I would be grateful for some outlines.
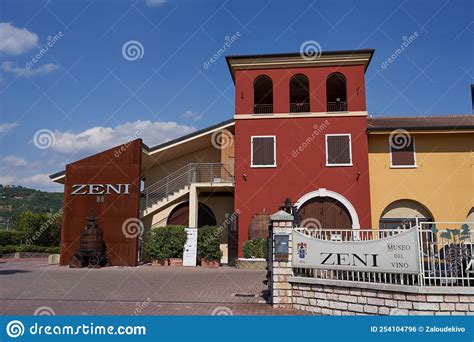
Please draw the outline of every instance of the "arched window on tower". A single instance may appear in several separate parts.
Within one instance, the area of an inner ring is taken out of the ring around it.
[[[269,76],[261,75],[256,78],[254,82],[254,114],[262,114],[273,113],[273,85],[272,80]]]
[[[289,86],[290,88],[290,113],[310,112],[310,103],[309,80],[305,75],[301,74],[295,74],[290,80]]]
[[[340,73],[333,73],[328,76],[326,83],[327,108],[327,112],[334,112],[347,111],[347,105],[346,84],[346,80],[344,76]]]

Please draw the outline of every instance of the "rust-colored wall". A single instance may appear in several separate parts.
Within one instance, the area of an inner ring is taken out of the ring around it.
[[[61,265],[67,265],[72,255],[79,247],[80,232],[85,228],[87,215],[92,210],[99,226],[102,230],[108,253],[112,265],[136,266],[137,260],[137,238],[127,238],[122,231],[122,225],[125,220],[139,217],[140,183],[141,149],[141,140],[137,139],[128,144],[119,146],[67,165],[64,195],[64,209],[61,239]],[[104,203],[97,202],[97,195],[71,195],[74,184],[130,184],[129,194],[110,194],[104,195]]]

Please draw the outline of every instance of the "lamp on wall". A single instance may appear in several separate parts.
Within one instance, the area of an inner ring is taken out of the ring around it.
[[[244,180],[247,181],[247,174],[243,173],[245,174],[242,175]]]

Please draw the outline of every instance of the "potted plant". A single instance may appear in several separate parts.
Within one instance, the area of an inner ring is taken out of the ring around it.
[[[244,258],[239,258],[236,262],[236,268],[243,269],[260,269],[262,270],[266,269],[267,263],[266,259],[267,249],[267,240],[262,238],[257,238],[255,239],[250,239],[244,243],[243,250]]]
[[[164,228],[166,231],[166,251],[170,266],[183,266],[183,255],[184,247],[187,238],[187,234],[183,226],[168,226]]]
[[[205,226],[198,229],[198,256],[200,263],[202,267],[216,268],[220,266],[219,265],[222,254],[220,249],[220,245],[222,230],[220,227],[210,226]]]
[[[166,248],[166,231],[161,228],[153,228],[145,235],[143,243],[143,259],[146,261],[151,261],[153,266],[168,266],[168,258]]]

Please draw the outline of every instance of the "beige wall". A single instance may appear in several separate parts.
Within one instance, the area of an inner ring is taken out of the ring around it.
[[[394,201],[402,199],[414,200],[425,206],[431,213],[435,221],[466,221],[469,211],[474,205],[474,133],[410,133],[415,140],[416,158],[417,167],[410,169],[396,169],[390,168],[389,140],[389,132],[385,134],[369,134],[369,163],[372,218],[372,227],[378,227],[380,218],[385,208]]]
[[[162,179],[173,172],[185,166],[190,163],[221,163],[221,150],[211,146],[177,158],[163,163],[159,163],[159,159],[157,166],[144,171],[143,176],[145,179],[145,188],[158,181]]]

